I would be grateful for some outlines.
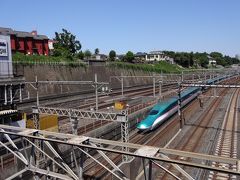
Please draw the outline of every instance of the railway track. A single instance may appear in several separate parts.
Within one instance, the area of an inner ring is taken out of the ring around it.
[[[151,145],[155,145],[158,144],[159,146],[159,139],[166,135],[172,127],[176,127],[179,122],[175,120],[177,119],[176,117],[174,121],[169,122],[168,128],[164,128],[159,132],[161,133],[157,133],[152,136],[148,134],[146,135],[135,135],[137,136],[130,138],[132,139],[131,142],[136,143]],[[88,177],[95,177],[100,179],[103,177],[110,177],[105,175],[108,174],[103,168],[99,167],[100,168],[95,167],[93,172],[92,170],[90,174],[89,172],[89,175],[87,171]],[[182,146],[182,150],[193,151],[196,149],[198,144],[193,141],[198,142],[198,140],[197,139],[193,140],[188,139],[186,143],[187,145]],[[204,134],[204,128],[196,130],[198,129],[196,128],[192,134],[198,138],[200,140],[203,135],[201,134]],[[208,116],[201,124],[203,127],[209,126],[208,125],[209,118],[212,118],[214,111],[208,110],[210,114]],[[210,107],[216,106],[214,107],[216,107],[220,104],[221,100],[220,99],[222,98],[216,98],[216,99]],[[120,162],[121,161],[121,157],[117,156],[112,157],[112,161],[116,163]],[[220,96],[224,96],[227,90],[223,90],[223,91]],[[166,178],[165,177],[163,178],[168,179],[170,177]],[[189,137],[193,137],[190,135],[189,135]],[[179,174],[178,172],[175,174]],[[163,179],[162,178],[158,178],[161,179]],[[109,179],[111,178],[106,178]]]
[[[78,100],[71,101],[66,103],[67,102],[55,104],[51,104],[51,106],[58,107],[66,107],[71,108],[86,109],[86,108],[90,109],[90,107],[95,107],[95,96],[92,97],[87,99],[87,101],[85,100],[81,101],[81,102]],[[134,89],[125,90],[124,95],[124,96],[128,97],[132,97],[140,95],[150,95],[153,93],[153,89],[152,86],[147,86],[149,87],[132,88]],[[108,95],[109,96],[103,95],[99,97],[99,101],[102,101],[102,103],[107,100],[111,99],[112,96],[116,96],[121,95],[121,91],[116,91],[118,92],[113,92]],[[177,84],[166,84],[162,87],[162,91],[165,91],[169,89],[177,88]],[[156,90],[156,94],[158,92],[157,88]],[[79,105],[79,103],[84,103],[81,105]],[[145,93],[147,94],[144,94]]]
[[[80,135],[95,129],[96,128],[106,124],[110,122],[107,121],[89,121],[91,122],[83,126],[80,126],[78,131],[79,135]],[[71,125],[70,124],[69,119],[64,117],[60,117],[59,120],[59,124],[61,132],[70,133],[69,130]],[[114,104],[112,101],[108,102],[100,101],[99,106],[99,110],[108,110],[105,108],[113,106]],[[143,90],[136,93],[134,93],[128,94],[128,96],[132,96],[136,95],[147,96],[151,94],[152,93],[152,89],[147,89],[149,90]],[[89,110],[89,106],[90,107],[96,104],[95,103],[95,102],[88,104],[87,104],[77,107],[77,109],[85,109]],[[138,108],[137,109],[138,104],[132,104],[129,108],[129,114],[135,112]],[[171,89],[176,87],[175,83],[174,85],[170,85],[166,87],[163,89],[162,90],[163,93],[170,90]],[[144,103],[143,105],[147,105],[146,106],[148,105]]]
[[[144,144],[144,142],[145,142],[152,136],[148,135],[150,136],[142,135],[140,135],[134,140],[131,141],[134,143]],[[113,156],[113,161],[119,162],[121,161],[121,157],[120,156],[116,157],[115,160]],[[143,93],[150,94],[152,93],[152,90],[149,90],[146,92]],[[90,124],[89,127],[84,127],[89,129],[85,130],[87,129],[84,130],[85,132],[90,130],[91,128]],[[80,130],[80,133],[83,133],[83,130]],[[92,125],[96,127],[97,126],[96,124]],[[137,95],[142,95],[141,93]],[[106,105],[105,103],[104,107]],[[90,105],[85,105],[88,106]],[[106,122],[101,122],[104,123]]]
[[[180,126],[178,119],[176,116],[162,125],[160,126],[162,127],[150,133],[138,133],[137,129],[132,135],[131,134],[130,141],[131,143],[142,144],[150,145],[154,145],[158,144],[159,145],[164,145],[168,142],[170,138],[169,137],[174,135],[174,132],[177,132]],[[111,179],[110,175],[105,169],[100,166],[96,165],[87,165],[89,166],[84,168],[89,170],[90,171],[86,170],[85,173],[87,178],[91,179],[93,177],[98,179],[102,179],[104,176],[104,179]],[[197,110],[199,108],[199,104],[197,100],[194,100],[190,105],[194,104],[194,108],[189,108],[183,109],[184,113],[190,113],[193,109]],[[122,156],[118,155],[110,155],[110,153],[106,154],[110,157],[113,162],[117,164],[121,162],[121,160]],[[97,160],[104,161],[101,157]],[[169,132],[173,132],[173,134],[169,135]],[[105,162],[105,165],[108,166],[108,163]]]
[[[214,114],[216,114],[219,106],[224,97],[227,93],[228,91],[227,89],[223,89],[220,94],[219,98],[215,98],[211,104],[210,107],[212,108],[208,108],[207,111],[202,114],[198,120],[198,125],[194,127],[195,126],[192,127],[190,132],[189,132],[182,138],[184,142],[181,142],[181,141],[177,144],[175,148],[180,150],[192,152],[196,152],[201,146],[202,139],[204,138],[204,134],[205,134],[208,128],[205,127],[210,127],[210,125],[214,119]],[[165,172],[162,172],[158,174],[157,179],[174,179],[170,175]],[[178,177],[183,178],[179,172],[171,165],[167,165],[167,169]],[[183,157],[170,157],[176,159],[180,159]],[[189,159],[183,159],[187,161]],[[185,169],[184,166],[183,169]]]
[[[221,131],[218,137],[217,144],[214,155],[222,156],[232,158],[237,158],[237,141],[238,141],[236,132],[238,131],[237,126],[238,128],[238,111],[236,111],[236,110],[238,106],[238,100],[240,92],[239,88],[238,90],[234,90],[234,92],[231,98],[231,100],[228,106],[227,112],[224,118],[223,125],[222,123]],[[234,175],[227,174],[216,172],[211,171],[210,170],[208,179],[235,179],[238,178]],[[235,170],[238,168],[236,166],[232,166],[230,167],[226,164],[217,163],[213,162],[211,166],[219,167],[219,166],[224,167]]]

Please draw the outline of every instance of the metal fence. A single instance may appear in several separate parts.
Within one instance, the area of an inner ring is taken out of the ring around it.
[[[13,64],[16,65],[69,65],[84,66],[88,65],[88,63],[86,62],[80,61],[74,62],[70,62],[54,61],[44,61],[40,60],[42,61],[13,61]]]

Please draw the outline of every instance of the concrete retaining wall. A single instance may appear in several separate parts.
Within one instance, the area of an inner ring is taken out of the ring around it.
[[[110,67],[104,66],[90,66],[85,68],[83,67],[74,67],[58,65],[19,65],[13,65],[19,69],[23,69],[23,73],[25,77],[26,81],[35,81],[35,76],[37,76],[39,80],[49,80],[78,81],[93,81],[95,72],[98,76],[98,81],[103,82],[110,82],[111,88],[115,88],[120,87],[120,83],[117,79],[113,78],[110,79],[111,76],[120,76],[122,72],[123,75],[134,76],[151,75],[151,73],[140,71],[128,70]],[[152,83],[152,79],[142,78],[129,78],[124,80],[124,87],[135,85],[146,84]],[[40,87],[39,91],[41,95],[46,95],[60,93],[60,87],[58,86],[48,85],[48,87]],[[69,92],[93,89],[91,86],[83,85],[81,86],[63,86],[63,92]],[[34,91],[29,87],[30,93],[34,93]]]

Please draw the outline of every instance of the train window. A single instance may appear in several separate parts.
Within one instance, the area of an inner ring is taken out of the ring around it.
[[[158,114],[159,111],[155,110],[151,110],[153,111],[150,111],[149,115],[154,115]]]

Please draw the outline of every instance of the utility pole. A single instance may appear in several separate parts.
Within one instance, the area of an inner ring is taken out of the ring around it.
[[[20,84],[19,93],[19,101],[22,102],[22,87],[21,89],[22,84]]]
[[[121,88],[122,96],[123,98],[124,86],[124,82],[123,79],[124,81],[123,77],[123,73],[121,73]]]
[[[162,81],[159,81],[159,99],[162,99]]]
[[[36,90],[36,99],[37,103],[36,101],[37,108],[39,105],[39,92],[38,88],[39,88],[38,80],[37,76],[35,76]]]
[[[153,95],[154,99],[156,95],[155,94],[155,86],[156,82],[154,81],[156,81],[155,77],[155,73],[153,73]]]
[[[178,113],[180,120],[180,128],[181,130],[183,126],[182,121],[183,123],[182,111],[181,107],[182,109],[181,105],[182,107],[181,100],[181,83],[179,83],[178,87],[179,85],[178,90]]]
[[[35,130],[36,129],[40,129],[40,125],[39,114],[38,107],[32,107],[33,122]],[[40,151],[36,150],[36,157],[35,162],[37,167],[39,167],[39,162],[41,155]],[[36,146],[40,148],[41,149],[42,149],[41,145],[41,141],[39,140],[35,140],[35,142]]]
[[[7,94],[7,85],[5,85],[4,92],[4,96],[5,102],[4,100],[4,105],[7,105],[8,101]]]
[[[97,78],[97,74],[95,74],[95,89],[96,103],[96,112],[98,109],[98,89]]]

